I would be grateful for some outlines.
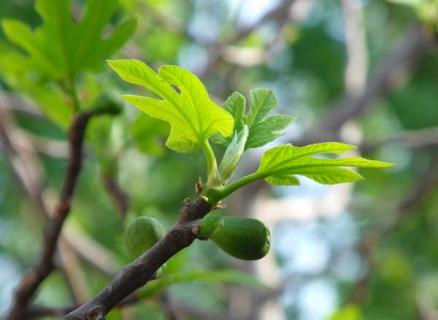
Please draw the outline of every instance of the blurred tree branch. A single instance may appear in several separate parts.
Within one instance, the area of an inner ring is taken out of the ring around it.
[[[418,178],[417,182],[399,205],[393,219],[388,223],[374,227],[365,232],[358,247],[366,265],[366,271],[364,276],[353,286],[351,298],[352,301],[360,304],[365,302],[369,288],[370,274],[370,270],[375,262],[374,257],[380,243],[393,232],[410,217],[415,214],[415,210],[434,189],[438,182],[438,152],[435,151],[429,162],[428,166]]]
[[[362,143],[360,149],[364,152],[369,152],[374,150],[378,148],[386,146],[390,144],[400,144],[408,148],[414,148],[412,149],[434,146],[438,145],[438,127],[432,127],[430,128],[420,129],[408,131],[401,132],[400,134],[378,141],[370,143]]]
[[[377,66],[374,73],[369,79],[364,90],[355,94],[348,93],[328,108],[327,116],[320,121],[316,126],[306,132],[303,137],[294,142],[298,145],[310,143],[338,139],[339,135],[338,131],[348,120],[355,119],[371,109],[375,100],[389,94],[392,90],[398,86],[402,74],[412,70],[417,64],[422,56],[429,52],[437,43],[436,38],[426,32],[420,26],[416,26],[406,34],[399,43]]]
[[[275,21],[281,25],[288,20],[290,13],[290,8],[295,0],[283,0],[274,8],[268,11],[253,24],[249,26],[239,29],[225,40],[214,44],[209,48],[208,61],[200,77],[204,77],[215,71],[218,63],[226,57],[230,46],[234,45],[243,40],[260,27],[269,21]]]
[[[68,313],[79,307],[79,305],[70,306],[66,307],[49,307],[34,305],[26,308],[26,310],[24,313],[24,318],[27,319],[38,319],[38,318],[50,316],[59,318],[62,317]],[[138,302],[140,300],[135,295],[131,295],[122,301],[122,302],[116,306],[121,309],[125,307],[131,306],[133,304]]]
[[[9,113],[7,99],[2,95],[0,95],[0,139],[2,142],[6,157],[9,161],[12,171],[20,185],[21,189],[26,193],[36,211],[43,220],[47,221],[49,214],[46,204],[42,196],[41,171],[34,156],[33,147],[31,142],[25,139],[25,136],[15,131],[12,124],[13,122]],[[80,270],[76,268],[77,259],[64,239],[60,243],[60,256],[59,267],[63,274],[72,293],[74,300],[80,300],[86,298],[85,281],[82,281]]]
[[[114,114],[115,110],[112,108],[101,108],[79,113],[73,120],[69,132],[69,146],[70,156],[67,170],[59,198],[55,210],[54,215],[49,218],[44,236],[43,251],[36,266],[27,272],[16,290],[12,306],[6,318],[10,320],[23,318],[23,313],[27,305],[41,283],[54,269],[54,256],[56,252],[58,241],[64,222],[70,211],[72,200],[82,165],[82,159],[83,145],[86,127],[89,121],[92,117],[104,114]]]
[[[38,319],[38,318],[51,316],[54,317],[62,317],[71,312],[81,306],[75,305],[67,307],[49,307],[34,305],[27,308],[25,315],[25,319]],[[194,317],[195,319],[212,320],[221,320],[224,318],[222,316],[217,314],[213,314],[197,308],[179,304],[176,301],[173,306],[174,308],[170,309],[170,314],[166,314],[168,320],[172,320],[171,316],[176,317],[175,310],[178,315],[185,315],[189,317]],[[141,301],[139,297],[134,294],[129,296],[116,306],[117,309],[123,309],[131,306]],[[168,308],[168,303],[166,302],[164,307]],[[166,312],[169,312],[169,309],[166,309]]]
[[[342,0],[341,2],[344,13],[345,25],[346,48],[347,54],[347,64],[345,70],[345,79],[344,81],[347,95],[354,95],[364,90],[366,85],[368,70],[368,50],[366,42],[366,33],[364,23],[362,3],[354,0]]]
[[[121,218],[124,219],[127,214],[129,206],[129,195],[122,189],[117,180],[117,178],[113,173],[109,172],[102,172],[101,177],[102,182],[104,189],[112,200],[114,206],[117,210]]]

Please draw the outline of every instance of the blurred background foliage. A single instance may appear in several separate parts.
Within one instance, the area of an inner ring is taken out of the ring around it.
[[[199,241],[173,259],[167,266],[162,279],[153,282],[140,292],[146,298],[133,307],[113,311],[107,319],[165,319],[168,309],[174,309],[184,319],[322,319],[345,320],[372,319],[438,319],[438,231],[438,53],[437,49],[438,5],[437,0],[333,0],[323,1],[301,0],[119,0],[119,8],[111,20],[111,28],[133,17],[137,18],[137,28],[131,39],[113,56],[142,59],[156,68],[163,64],[177,64],[199,74],[215,100],[221,102],[235,90],[247,94],[250,88],[265,87],[273,89],[279,100],[279,111],[297,118],[281,140],[297,144],[334,139],[358,144],[365,156],[398,163],[392,170],[363,172],[367,179],[354,186],[326,187],[305,180],[300,188],[276,188],[256,185],[240,192],[227,201],[226,213],[256,216],[270,225],[273,233],[273,247],[270,257],[255,263],[242,263],[223,254],[214,245]],[[56,272],[43,285],[36,300],[38,304],[59,307],[72,304],[75,298],[89,298],[106,284],[111,274],[129,262],[123,242],[123,231],[128,220],[139,215],[152,215],[171,227],[183,199],[194,195],[194,185],[205,170],[200,154],[182,155],[164,149],[164,139],[169,129],[165,123],[146,117],[127,104],[121,117],[94,119],[87,133],[86,161],[67,226],[70,237],[99,262],[101,270],[80,259],[67,260],[76,270],[76,285],[86,284],[85,288],[70,288],[62,273]],[[72,103],[56,83],[33,75],[14,54],[22,51],[9,42],[0,29],[0,84],[2,139],[0,158],[0,316],[6,311],[14,288],[25,271],[39,256],[43,222],[20,180],[15,167],[22,160],[28,165],[23,178],[37,177],[36,189],[51,207],[60,187],[66,166],[66,128]],[[133,90],[102,65],[77,73],[78,96],[84,108]],[[15,18],[35,28],[42,23],[31,0],[2,0],[0,4],[0,18]],[[261,152],[256,149],[247,156],[239,169],[242,174],[253,167]],[[129,209],[118,204],[114,189],[129,196]],[[78,20],[85,1],[73,1],[72,14]],[[7,134],[18,155],[11,155]]]

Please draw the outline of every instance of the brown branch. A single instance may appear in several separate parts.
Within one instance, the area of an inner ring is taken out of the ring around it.
[[[180,318],[174,307],[170,294],[168,292],[164,292],[160,297],[160,303],[163,309],[164,309],[165,317],[168,320],[179,320]]]
[[[43,317],[48,317],[48,316],[60,318],[79,307],[79,305],[75,305],[64,307],[50,307],[35,305],[33,305],[28,307],[24,313],[24,319],[37,319]],[[139,296],[131,295],[125,299],[115,307],[119,309],[130,306],[140,301]]]
[[[42,317],[55,317],[60,318],[71,312],[79,307],[79,305],[75,305],[63,307],[49,307],[37,305],[29,306],[25,312],[25,319],[38,319]],[[219,320],[224,318],[218,314],[213,314],[201,309],[195,307],[184,305],[178,304],[175,300],[175,303],[171,303],[175,309],[173,312],[177,310],[178,315],[184,315],[184,318],[190,318],[208,320]],[[136,294],[131,295],[116,306],[115,308],[120,309],[131,306],[141,301],[141,298]],[[173,315],[177,320],[176,314],[172,315],[167,314],[169,320],[170,320]],[[168,309],[168,303],[166,302],[166,306]]]
[[[28,271],[24,276],[16,290],[12,306],[6,318],[8,320],[18,320],[23,318],[23,313],[27,305],[39,286],[53,270],[55,266],[54,261],[54,256],[56,252],[59,237],[65,220],[70,210],[72,200],[82,165],[82,160],[83,144],[87,125],[90,119],[94,116],[104,114],[113,114],[120,111],[113,108],[100,108],[81,113],[75,116],[69,131],[69,148],[70,156],[68,166],[63,185],[53,216],[51,216],[47,224],[43,242],[43,251],[35,267]]]
[[[438,127],[433,127],[429,128],[415,130],[405,131],[391,137],[374,142],[364,143],[360,146],[360,150],[364,152],[369,152],[384,146],[391,144],[400,144],[408,148],[416,149],[419,148],[434,146],[438,145]]]
[[[6,95],[2,92],[0,95],[0,139],[12,172],[18,183],[20,188],[30,202],[31,206],[38,215],[46,222],[50,216],[46,197],[43,196],[43,187],[39,163],[35,157],[36,151],[32,148],[33,142],[28,136],[17,131],[10,113],[14,108],[10,105],[24,103],[19,99],[14,99],[14,96]],[[90,265],[98,271],[108,276],[112,277],[116,274],[117,267],[107,250],[83,233],[78,231],[67,228],[62,234],[60,240],[60,244],[64,249],[73,251],[85,262]],[[72,285],[78,286],[81,284],[76,280],[70,280]],[[68,278],[73,277],[68,274]]]
[[[105,315],[113,308],[136,290],[144,285],[153,278],[157,270],[174,255],[181,250],[191,245],[197,236],[197,225],[196,221],[204,216],[211,210],[211,206],[200,198],[194,201],[185,201],[180,211],[178,224],[174,227],[159,241],[149,250],[140,257],[120,271],[112,281],[93,299],[67,315],[64,319],[71,320],[87,319],[92,320],[105,319]]]
[[[122,190],[115,176],[111,173],[107,172],[103,172],[101,177],[104,188],[107,193],[111,199],[120,216],[122,219],[126,216],[129,206],[129,195]]]
[[[267,12],[253,24],[249,26],[242,28],[235,33],[228,41],[230,43],[236,43],[246,38],[256,30],[269,21],[279,21],[286,20],[290,13],[290,8],[295,0],[283,0],[275,7]]]
[[[14,120],[10,114],[11,109],[10,106],[11,99],[0,92],[0,139],[2,143],[6,158],[8,161],[13,175],[16,179],[21,190],[30,202],[31,206],[34,210],[45,223],[48,220],[49,214],[47,203],[42,195],[43,191],[40,166],[35,155],[35,151],[32,144],[27,135],[21,134],[14,124]],[[80,270],[78,269],[79,265],[71,262],[77,261],[76,257],[77,253],[67,247],[65,239],[60,239],[59,261],[57,261],[57,267],[62,274],[66,282],[68,288],[74,301],[82,301],[86,300],[88,296],[84,294],[85,282]],[[69,257],[67,262],[65,257]]]

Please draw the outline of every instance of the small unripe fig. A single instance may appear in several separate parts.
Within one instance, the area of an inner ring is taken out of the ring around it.
[[[128,253],[131,258],[134,259],[141,255],[150,248],[158,241],[163,237],[165,231],[162,225],[158,219],[148,216],[141,216],[134,219],[128,226],[125,232],[125,241]]]
[[[209,239],[216,243],[222,250],[234,257],[245,260],[255,260],[263,258],[269,252],[270,246],[270,234],[269,230],[261,221],[251,218],[231,216],[224,216],[216,214],[209,214],[201,221],[199,231],[199,238],[204,239]]]

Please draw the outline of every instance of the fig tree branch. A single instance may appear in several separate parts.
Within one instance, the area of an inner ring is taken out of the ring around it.
[[[77,320],[81,319],[100,320],[105,319],[105,315],[136,290],[143,286],[153,278],[157,270],[174,255],[181,250],[191,245],[197,237],[197,220],[205,216],[211,209],[211,205],[200,198],[192,201],[185,201],[181,208],[177,225],[173,228],[149,250],[130,264],[117,274],[115,278],[95,297],[91,300],[65,316],[64,319],[69,320]]]
[[[42,219],[43,223],[47,221],[49,216],[49,212],[47,204],[43,194],[42,174],[35,150],[31,142],[26,135],[18,131],[13,118],[10,113],[11,109],[9,108],[10,100],[0,92],[0,140],[2,143],[4,153],[19,187],[27,198],[34,212]],[[60,242],[59,259],[57,262],[57,266],[64,278],[74,301],[82,301],[87,298],[86,289],[86,283],[78,264],[79,254],[68,245],[64,237]]]
[[[106,192],[111,199],[114,206],[117,210],[121,218],[124,219],[128,211],[129,205],[129,196],[120,186],[115,175],[109,172],[102,172],[101,178],[103,186]]]
[[[20,108],[31,108],[25,101],[14,96],[0,92],[0,140],[5,154],[17,183],[30,202],[31,206],[44,222],[51,216],[47,199],[42,195],[45,191],[43,187],[40,166],[36,153],[40,150],[33,148],[35,140],[29,139],[29,135],[19,132],[13,120],[13,112]],[[70,248],[85,262],[101,273],[108,276],[113,277],[116,272],[117,267],[108,251],[98,243],[79,230],[70,228],[66,228],[63,232],[60,240],[66,243],[66,247]],[[67,142],[66,144],[66,150],[64,158],[67,158]],[[41,116],[41,120],[46,121],[46,119]]]
[[[23,312],[39,286],[55,268],[54,257],[56,252],[58,241],[64,222],[69,214],[74,193],[82,165],[83,144],[87,125],[92,117],[104,114],[113,114],[119,111],[112,108],[108,108],[102,107],[77,114],[73,120],[69,132],[69,158],[67,171],[65,175],[63,184],[55,210],[52,216],[48,220],[44,236],[43,245],[43,250],[36,265],[24,275],[16,290],[11,308],[6,318],[7,320],[23,319]]]

